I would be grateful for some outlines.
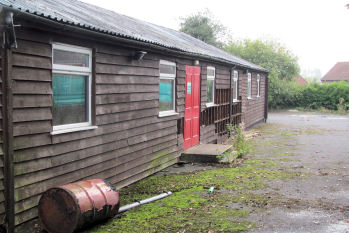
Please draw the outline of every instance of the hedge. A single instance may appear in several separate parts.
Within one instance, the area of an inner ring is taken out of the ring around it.
[[[312,83],[305,86],[298,86],[295,82],[291,81],[282,80],[276,79],[270,79],[269,103],[269,107],[274,109],[287,108],[302,107],[300,108],[315,109],[326,108],[326,109],[338,111],[349,111],[349,83],[343,81],[339,82],[335,82],[328,84]]]

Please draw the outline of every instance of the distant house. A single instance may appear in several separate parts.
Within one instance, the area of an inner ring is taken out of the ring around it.
[[[301,76],[297,76],[299,77],[296,77],[293,79],[298,85],[303,86],[307,85],[309,83]]]
[[[322,83],[329,83],[339,81],[345,81],[349,82],[349,62],[338,62],[335,66],[331,68],[321,80]]]

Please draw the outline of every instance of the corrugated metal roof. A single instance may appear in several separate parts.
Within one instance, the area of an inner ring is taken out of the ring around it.
[[[6,6],[51,20],[90,30],[123,38],[127,38],[161,46],[171,49],[186,52],[193,54],[206,56],[227,61],[227,62],[262,71],[267,71],[266,69],[228,53],[211,45],[205,43],[184,33],[160,26],[133,18],[105,9],[89,4],[74,0],[0,0],[0,4]]]

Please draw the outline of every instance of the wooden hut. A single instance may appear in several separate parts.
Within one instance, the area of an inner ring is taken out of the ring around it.
[[[0,193],[0,217],[10,232],[27,230],[26,224],[37,217],[37,204],[41,193],[51,187],[79,180],[98,177],[106,179],[119,188],[141,179],[177,162],[182,151],[198,143],[218,143],[226,138],[226,124],[243,122],[248,127],[267,119],[267,70],[223,51],[183,33],[115,13],[108,10],[74,0],[0,0],[0,23],[2,31],[1,66],[1,98]]]

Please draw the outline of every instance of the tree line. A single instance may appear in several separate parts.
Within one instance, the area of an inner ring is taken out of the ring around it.
[[[299,76],[300,70],[297,56],[280,43],[272,40],[264,40],[260,39],[254,40],[247,39],[239,40],[235,40],[230,37],[227,28],[223,26],[220,22],[216,21],[210,12],[207,10],[193,15],[181,18],[180,31],[188,34],[207,43],[222,49],[234,55],[249,61],[269,70],[269,93],[268,98],[270,107],[275,109],[297,107],[318,109],[323,108],[334,110],[340,110],[349,111],[349,84],[344,82],[335,84],[325,85],[321,85],[315,82],[311,82],[305,87],[298,86],[292,79]]]

